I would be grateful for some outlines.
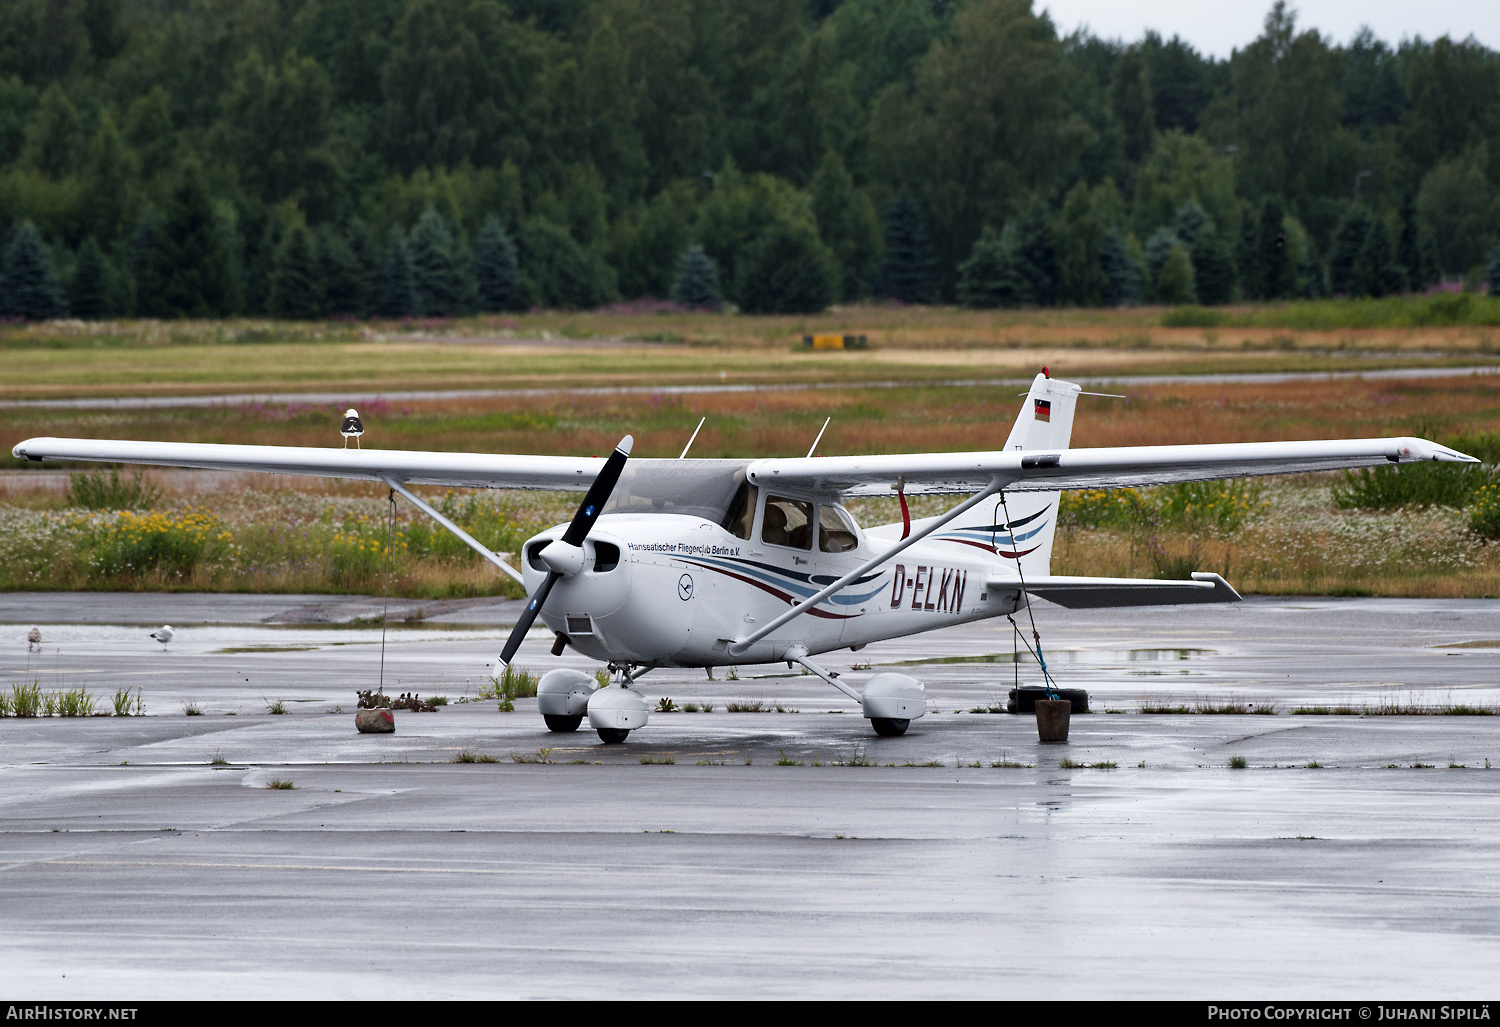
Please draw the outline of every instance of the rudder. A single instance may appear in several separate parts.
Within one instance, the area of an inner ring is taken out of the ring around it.
[[[933,537],[991,552],[1008,566],[1018,565],[1023,576],[1047,576],[1057,520],[1059,492],[1025,492],[998,497],[991,503],[983,503]],[[1004,448],[1009,451],[1061,451],[1069,447],[1077,399],[1082,387],[1039,373],[1034,379]]]

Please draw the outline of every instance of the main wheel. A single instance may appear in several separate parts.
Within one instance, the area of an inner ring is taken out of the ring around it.
[[[871,717],[871,726],[878,735],[889,737],[900,736],[905,733],[910,723],[910,719],[894,718]]]
[[[605,728],[597,729],[599,736],[604,743],[609,744],[615,744],[624,742],[629,734],[629,729]]]
[[[552,715],[548,714],[543,717],[549,731],[564,733],[575,731],[580,727],[582,715]]]

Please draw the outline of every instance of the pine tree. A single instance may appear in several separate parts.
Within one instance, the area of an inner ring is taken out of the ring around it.
[[[1155,283],[1163,268],[1168,256],[1173,249],[1181,246],[1182,242],[1170,228],[1163,226],[1155,231],[1147,240],[1143,249],[1148,277],[1148,295],[1155,299]]]
[[[3,273],[0,277],[0,316],[18,317],[30,321],[47,320],[64,316],[67,310],[62,291],[49,254],[35,226],[28,220],[22,220],[11,231],[3,253]]]
[[[518,254],[523,271],[522,282],[523,301],[529,306],[533,301],[548,308],[591,309],[611,301],[618,296],[617,279],[613,270],[594,249],[581,246],[566,229],[542,217],[532,217],[522,224],[518,237]]]
[[[432,208],[427,208],[411,232],[409,247],[413,280],[424,316],[449,317],[463,313],[467,307],[465,283],[456,243],[443,218]]]
[[[477,282],[480,309],[485,312],[515,311],[523,308],[521,293],[521,275],[516,248],[496,217],[490,217],[483,226],[475,242],[473,254],[475,278]]]
[[[1429,284],[1421,279],[1419,236],[1420,228],[1416,214],[1414,193],[1408,192],[1403,196],[1399,209],[1398,216],[1401,226],[1397,243],[1396,260],[1407,272],[1410,286],[1419,291]]]
[[[155,297],[162,291],[164,279],[161,255],[159,251],[155,215],[148,211],[131,235],[128,254],[131,287],[130,296],[130,312],[137,316],[154,316]]]
[[[1257,226],[1256,247],[1256,261],[1259,280],[1256,284],[1257,297],[1263,299],[1282,299],[1291,296],[1295,288],[1295,271],[1287,244],[1288,239],[1284,223],[1286,210],[1278,198],[1273,197],[1264,201]]]
[[[1440,258],[1435,235],[1429,227],[1420,225],[1417,234],[1417,263],[1409,271],[1412,283],[1418,288],[1424,290],[1431,287],[1441,281],[1442,276]]]
[[[1050,217],[1045,206],[1038,202],[1033,205],[1017,227],[1015,252],[1019,271],[1028,284],[1032,302],[1040,306],[1052,306],[1057,303],[1060,286],[1060,271],[1057,255],[1057,248]]]
[[[295,224],[285,232],[274,256],[270,279],[269,309],[272,316],[289,319],[315,319],[321,314],[322,292],[319,276],[318,259],[312,234],[303,224]]]
[[[1219,305],[1232,301],[1236,279],[1235,268],[1227,245],[1216,231],[1200,231],[1191,251],[1191,258],[1198,301],[1205,305]]]
[[[383,316],[394,318],[421,316],[418,294],[415,287],[411,258],[405,239],[399,228],[394,228],[392,232],[391,240],[384,266],[383,287],[379,309]]]
[[[1404,291],[1406,283],[1405,272],[1395,262],[1394,248],[1389,231],[1383,218],[1375,218],[1370,225],[1363,244],[1355,259],[1350,275],[1350,291],[1352,295],[1379,298],[1383,296]]]
[[[1199,234],[1205,230],[1212,230],[1213,226],[1207,214],[1199,204],[1190,198],[1179,208],[1172,222],[1172,230],[1185,246],[1190,248],[1196,245]]]
[[[364,269],[351,248],[346,236],[326,224],[317,233],[318,276],[322,284],[322,308],[324,316],[346,318],[359,317],[363,312]]]
[[[1372,219],[1368,210],[1361,204],[1356,203],[1350,206],[1341,219],[1334,233],[1329,252],[1329,282],[1332,292],[1336,295],[1353,294],[1352,278],[1355,261],[1363,246],[1372,224]]]
[[[741,309],[747,313],[819,313],[833,302],[836,286],[833,258],[810,225],[782,220],[772,224],[747,249],[740,262],[738,289]]]
[[[1241,229],[1235,252],[1235,263],[1238,270],[1242,296],[1245,299],[1259,299],[1258,289],[1262,277],[1258,250],[1256,244],[1259,232],[1258,220],[1249,204],[1242,204]]]
[[[911,191],[907,189],[902,191],[888,211],[885,219],[884,232],[886,253],[880,276],[881,294],[908,303],[932,303],[936,298],[934,259],[926,218]]]
[[[1187,249],[1179,243],[1173,246],[1167,254],[1161,268],[1154,281],[1155,302],[1171,305],[1190,304],[1196,302],[1196,297],[1193,267]]]
[[[1033,301],[1030,291],[1031,283],[1021,274],[1016,253],[1016,228],[1008,224],[1003,232],[997,234],[991,226],[985,226],[968,259],[959,266],[959,302],[965,306],[977,308],[1014,308]]]
[[[115,243],[122,229],[128,203],[129,164],[124,141],[107,108],[101,113],[98,127],[89,145],[88,161],[82,178],[80,200],[81,212],[92,233],[107,244]]]
[[[1487,264],[1486,275],[1488,286],[1488,295],[1492,297],[1500,296],[1500,245],[1497,245],[1491,253]]]
[[[850,301],[867,293],[870,279],[881,256],[881,225],[869,197],[855,185],[854,180],[837,151],[830,149],[825,154],[808,186],[819,234],[836,259],[839,278],[839,298]]]
[[[1109,281],[1109,288],[1106,300],[1110,306],[1136,306],[1142,301],[1141,269],[1131,257],[1124,237],[1117,225],[1111,228],[1104,241],[1101,262],[1105,274]]]
[[[144,280],[138,280],[138,312],[155,317],[211,317],[232,313],[234,290],[232,255],[226,252],[216,213],[203,182],[201,167],[191,161],[184,169],[165,214],[153,228],[153,244],[146,257],[149,273]]]
[[[104,253],[94,236],[89,235],[80,246],[72,282],[69,307],[73,315],[84,320],[99,320],[111,316],[111,269]]]
[[[361,317],[370,317],[378,312],[383,294],[384,278],[384,261],[365,224],[356,219],[350,225],[346,233],[346,241],[358,272],[359,285],[355,313]]]
[[[678,304],[693,309],[716,311],[722,309],[724,302],[717,263],[707,255],[702,246],[695,244],[684,251],[679,259],[675,278],[671,287],[670,298]]]

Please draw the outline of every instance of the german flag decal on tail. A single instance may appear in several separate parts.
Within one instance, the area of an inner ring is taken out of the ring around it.
[[[1049,400],[1039,399],[1034,399],[1034,416],[1035,420],[1043,422],[1050,422],[1050,418],[1051,404]]]

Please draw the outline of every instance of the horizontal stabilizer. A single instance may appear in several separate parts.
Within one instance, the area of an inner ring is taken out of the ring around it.
[[[1027,593],[1069,609],[1089,609],[1206,603],[1238,602],[1242,597],[1217,573],[1193,572],[1191,581],[1071,576],[1050,576],[1026,579],[1024,589]],[[1022,591],[1023,587],[1017,577],[996,575],[986,579],[986,591]]]

